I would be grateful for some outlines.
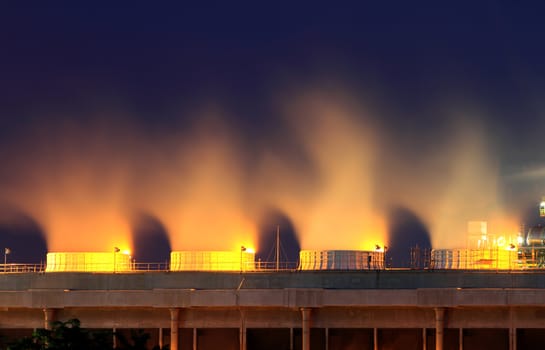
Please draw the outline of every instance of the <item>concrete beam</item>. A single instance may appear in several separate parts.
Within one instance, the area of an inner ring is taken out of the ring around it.
[[[545,270],[525,271],[468,271],[446,270],[364,270],[361,271],[306,271],[245,273],[242,290],[247,289],[369,289],[392,290],[437,288],[446,289],[476,289],[485,288],[508,289],[545,289]],[[36,273],[0,274],[0,290],[10,291],[58,289],[63,290],[144,290],[161,289],[236,290],[240,283],[240,274],[224,272],[141,272],[108,274],[104,273]]]
[[[533,290],[512,289],[508,290],[484,289],[477,290],[441,289],[395,290],[336,290],[308,289],[270,289],[234,290],[162,290],[34,290],[15,292],[0,291],[0,308],[36,308],[109,307],[197,308],[201,307],[230,308],[248,307],[293,308],[310,307],[314,308],[333,307],[422,307],[517,307],[528,306],[539,307],[545,304],[545,289]]]

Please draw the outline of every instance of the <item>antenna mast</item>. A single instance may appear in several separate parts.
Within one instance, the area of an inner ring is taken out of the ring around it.
[[[280,261],[280,236],[279,225],[277,225],[276,236],[276,271],[280,270],[279,269]]]

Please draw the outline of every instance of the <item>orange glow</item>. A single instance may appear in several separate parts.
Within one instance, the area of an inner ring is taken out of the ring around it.
[[[356,214],[347,214],[340,210],[330,209],[323,209],[319,211],[324,217],[314,219],[309,219],[307,223],[301,226],[302,231],[307,233],[301,237],[301,245],[307,249],[317,250],[330,249],[340,250],[349,249],[359,249],[363,250],[374,251],[377,244],[383,248],[386,244],[386,225],[385,221],[378,218],[372,219],[358,218]],[[326,216],[327,213],[332,216]]]
[[[0,198],[35,220],[45,232],[49,251],[89,252],[112,251],[114,246],[129,252],[134,251],[130,216],[140,211],[156,220],[167,233],[173,251],[240,251],[240,245],[257,250],[258,222],[262,212],[271,208],[285,215],[295,229],[302,249],[321,250],[375,250],[375,245],[388,246],[386,215],[389,208],[398,206],[413,215],[431,234],[432,246],[436,248],[464,248],[467,244],[467,222],[473,220],[489,221],[489,234],[505,238],[506,246],[516,241],[519,220],[509,217],[499,192],[502,187],[498,162],[488,144],[486,128],[469,115],[457,115],[445,119],[448,132],[424,137],[420,143],[410,132],[389,130],[381,126],[381,116],[374,115],[360,105],[361,97],[328,86],[323,89],[293,89],[304,92],[299,95],[288,92],[280,102],[279,134],[266,136],[252,151],[217,109],[187,118],[198,122],[154,135],[146,130],[131,129],[132,122],[117,123],[107,118],[92,125],[49,122],[23,134],[14,149],[26,158],[7,163],[11,177],[1,189]]]
[[[494,234],[498,237],[503,237],[505,241],[505,246],[508,246],[510,244],[518,244],[517,239],[520,228],[520,225],[517,219],[514,218],[507,215],[500,217],[493,217],[490,222],[490,232]]]
[[[35,193],[30,212],[38,218],[46,233],[49,251],[71,251],[75,252],[96,251],[110,251],[116,246],[131,250],[132,246],[131,228],[120,201],[110,198],[108,194],[96,192],[91,188],[86,188],[84,181],[81,185],[81,189],[76,189],[78,185],[75,180],[69,181],[59,188],[49,188],[45,183],[43,188],[37,188]]]
[[[234,212],[230,213],[229,208],[223,208],[217,207],[209,211],[201,210],[197,207],[188,206],[181,209],[182,215],[178,221],[172,220],[166,221],[172,225],[169,226],[173,233],[170,237],[173,250],[187,249],[188,248],[196,250],[220,250],[234,247],[238,249],[240,246],[239,242],[244,242],[247,247],[255,246],[254,242],[257,230],[252,223],[236,216]]]
[[[424,163],[416,172],[411,170],[407,177],[410,185],[400,192],[403,197],[404,204],[412,206],[430,229],[432,246],[438,248],[461,248],[467,246],[467,221],[489,221],[489,233],[498,231],[491,229],[491,223],[494,218],[504,213],[500,192],[499,165],[487,142],[487,130],[470,115],[457,115],[449,125],[451,131],[449,138],[440,140],[443,144],[436,149],[428,151],[433,162]]]
[[[123,251],[130,251],[132,246],[131,229],[127,222],[123,218],[118,217],[114,214],[91,209],[89,211],[73,209],[71,210],[55,210],[55,214],[51,216],[51,221],[46,221],[46,229],[48,233],[48,250],[53,251],[71,251],[75,252],[82,251],[109,251],[118,246]]]
[[[52,129],[38,129],[30,131],[32,142],[26,152],[29,158],[17,169],[19,176],[14,187],[2,195],[35,219],[44,230],[49,251],[87,252],[92,251],[112,251],[113,247],[121,245],[132,249],[131,230],[128,219],[127,191],[128,157],[120,155],[116,150],[120,148],[117,142],[120,138],[108,137],[102,129],[95,126],[77,126],[67,123],[60,125],[50,125]]]
[[[141,202],[164,223],[170,238],[172,251],[200,250],[207,251],[211,250],[223,251],[240,247],[239,243],[244,242],[255,248],[257,230],[252,214],[253,203],[249,194],[234,138],[229,135],[227,126],[215,120],[206,120],[197,128],[192,130],[174,152],[175,156],[167,159],[158,156],[153,167],[157,170],[152,180],[142,186],[147,195]]]
[[[387,241],[387,228],[379,203],[374,168],[377,161],[376,134],[371,121],[366,117],[367,113],[354,102],[329,92],[324,94],[319,92],[306,95],[287,107],[286,119],[302,146],[305,158],[309,165],[301,170],[298,158],[291,163],[289,155],[266,154],[262,159],[262,171],[265,175],[260,187],[266,190],[268,201],[291,217],[299,235],[301,249],[317,250],[360,249],[374,250],[375,243]]]

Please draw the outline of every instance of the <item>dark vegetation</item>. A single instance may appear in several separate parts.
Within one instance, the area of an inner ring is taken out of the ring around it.
[[[117,340],[117,344],[116,349],[137,350],[148,350],[147,343],[150,339],[150,335],[141,331],[132,331],[130,341],[122,334],[106,330],[91,331],[80,327],[80,321],[77,319],[72,319],[65,322],[56,321],[51,324],[51,329],[36,329],[31,336],[20,339],[8,345],[7,350],[104,350],[113,348],[113,337],[115,336]],[[168,350],[168,346],[161,348],[155,346],[152,350]]]

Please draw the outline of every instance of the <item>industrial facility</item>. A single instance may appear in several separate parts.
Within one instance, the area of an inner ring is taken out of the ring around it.
[[[545,229],[538,225],[512,237],[496,236],[488,232],[486,222],[469,222],[467,246],[455,249],[433,249],[427,257],[428,261],[419,268],[393,268],[387,264],[387,248],[377,244],[375,250],[300,250],[298,263],[288,267],[280,264],[277,246],[276,262],[261,262],[252,249],[242,246],[237,251],[172,251],[167,264],[136,262],[129,252],[115,247],[109,252],[48,252],[44,266],[6,262],[10,249],[6,248],[0,276],[0,335],[4,346],[11,339],[30,334],[34,328],[48,328],[54,320],[80,319],[82,327],[93,329],[108,329],[122,333],[137,329],[148,332],[154,344],[174,350],[257,349],[321,350],[362,349],[468,349],[541,349],[545,333]],[[540,211],[545,217],[545,203],[541,203]]]
[[[136,262],[128,251],[120,251],[117,247],[110,252],[51,252],[47,253],[45,266],[30,266],[23,264],[5,264],[4,269],[14,272],[18,270],[28,270],[50,272],[139,272],[151,270],[178,271],[212,271],[239,272],[279,270],[279,262],[263,262],[256,259],[255,251],[241,246],[241,250],[233,251],[171,251],[168,265],[149,262]],[[519,233],[510,237],[497,236],[487,233],[487,222],[468,222],[467,247],[444,249],[432,249],[429,256],[423,257],[426,261],[422,268],[438,270],[444,269],[465,270],[530,270],[545,268],[545,227],[539,226],[531,227],[525,234]],[[377,244],[375,250],[300,250],[298,261],[283,265],[282,269],[307,271],[334,270],[338,271],[357,270],[380,270],[390,268],[387,261],[387,247],[383,248]]]

